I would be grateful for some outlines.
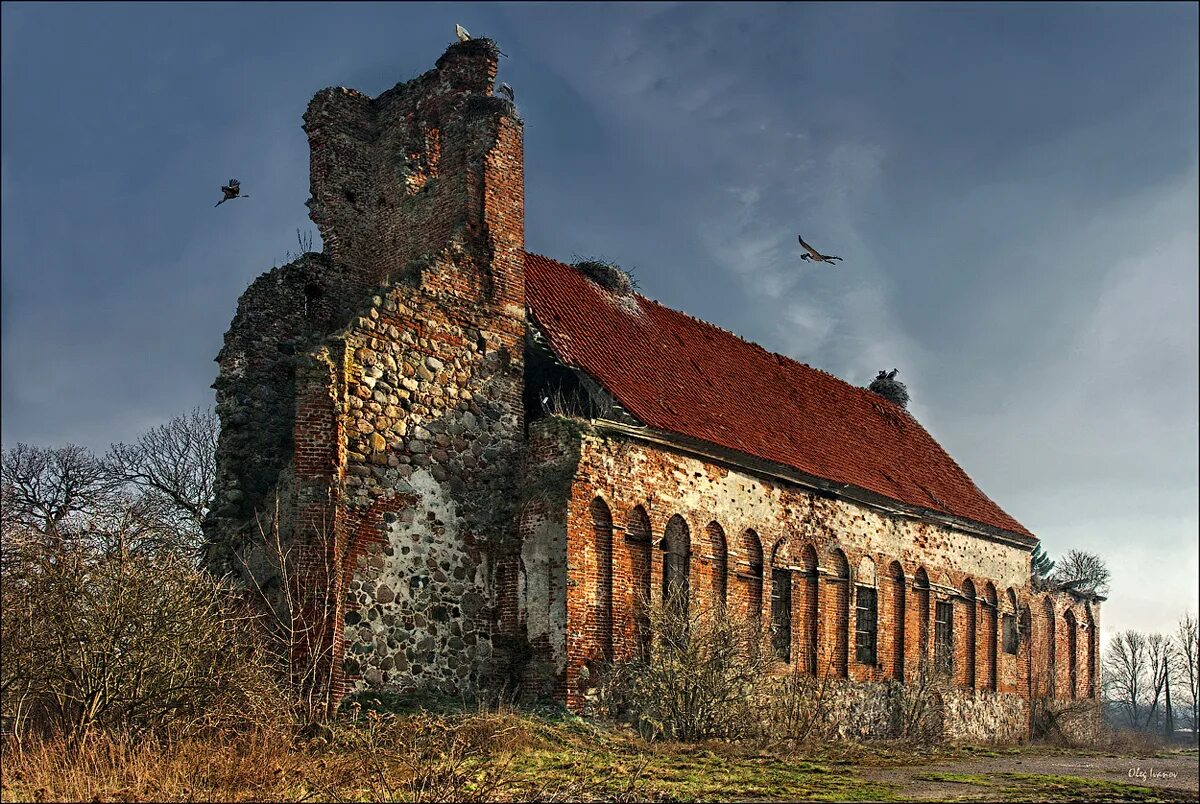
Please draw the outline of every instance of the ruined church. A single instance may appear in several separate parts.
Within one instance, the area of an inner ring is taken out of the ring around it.
[[[848,727],[865,737],[876,728],[873,702],[935,665],[953,681],[943,703],[946,736],[977,740],[1019,740],[1029,736],[1036,702],[1094,702],[1099,674],[1097,600],[1035,588],[1029,559],[1038,539],[985,494],[901,405],[637,294],[623,273],[599,264],[571,265],[524,250],[523,123],[511,101],[494,93],[499,51],[488,39],[450,45],[432,70],[372,98],[344,87],[318,91],[302,119],[311,149],[311,214],[324,248],[263,274],[244,292],[218,358],[217,399],[221,423],[216,500],[206,526],[210,564],[230,570],[272,560],[257,544],[265,533],[277,533],[311,597],[293,615],[323,621],[330,682],[340,696],[363,688],[450,694],[500,687],[579,708],[595,670],[647,648],[641,602],[681,588],[687,606],[730,606],[759,622],[779,667],[836,678]]]

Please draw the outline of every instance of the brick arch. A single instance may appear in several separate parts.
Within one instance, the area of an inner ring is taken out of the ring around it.
[[[932,600],[930,582],[927,572],[924,567],[919,567],[914,574],[913,586],[914,594],[914,604],[917,620],[918,669],[922,668],[928,664],[932,656],[931,632],[932,614]]]
[[[770,634],[772,651],[776,659],[789,664],[795,659],[794,644],[796,640],[794,617],[795,602],[790,538],[786,535],[776,540],[770,551]]]
[[[811,544],[805,544],[800,552],[799,559],[801,574],[797,595],[801,617],[800,636],[801,645],[800,652],[805,672],[816,673],[818,665],[819,629],[819,595],[820,591],[817,552]]]
[[[1066,637],[1066,681],[1068,692],[1067,698],[1078,698],[1078,621],[1072,609],[1068,608],[1063,614],[1063,626]]]
[[[984,586],[984,609],[983,625],[981,629],[983,646],[983,674],[982,685],[989,690],[996,691],[998,679],[998,608],[999,602],[996,589],[992,581],[987,581]]]
[[[1031,700],[1034,696],[1033,677],[1033,657],[1032,620],[1031,611],[1028,605],[1021,605],[1018,616],[1018,631],[1020,635],[1020,641],[1018,651],[1018,663],[1022,687],[1019,691]]]
[[[770,554],[769,565],[773,567],[786,567],[793,563],[791,553],[791,540],[789,536],[785,535],[775,541],[770,550]]]
[[[592,532],[589,550],[585,551],[585,576],[591,587],[587,596],[590,605],[586,636],[595,658],[611,661],[613,656],[613,523],[610,509],[606,502],[597,495],[589,505],[589,510]]]
[[[661,544],[662,558],[662,599],[666,602],[669,598],[669,593],[677,596],[676,601],[686,609],[689,603],[691,543],[690,530],[684,518],[676,513],[667,522]]]
[[[830,646],[831,654],[828,660],[828,665],[832,673],[839,677],[847,677],[848,671],[850,613],[850,569],[846,554],[839,548],[833,547],[828,550],[830,576],[826,588],[827,611],[829,611],[828,624],[830,631],[826,644]]]
[[[885,577],[881,585],[883,594],[880,616],[884,665],[887,678],[904,680],[906,621],[907,614],[906,579],[903,568],[899,561],[893,560],[887,566]]]
[[[960,686],[970,689],[977,687],[976,679],[977,621],[977,603],[976,586],[969,577],[962,581],[961,592],[963,602],[962,609],[964,613],[963,622],[963,635],[955,649],[961,646],[960,654],[964,658],[960,664],[961,670],[957,679]]]
[[[739,603],[744,614],[756,627],[761,627],[763,582],[763,551],[761,541],[755,530],[748,529],[743,532],[740,541],[740,557],[737,575],[739,583]]]
[[[1052,698],[1057,697],[1057,627],[1054,603],[1049,594],[1043,597],[1042,603],[1043,631],[1043,642],[1042,653],[1045,664],[1045,672],[1040,674],[1044,678],[1042,693],[1048,695]]]
[[[851,622],[855,641],[851,647],[856,667],[867,667],[873,669],[879,665],[880,648],[879,635],[879,579],[874,559],[866,554],[860,558],[853,576],[850,591],[850,604],[853,609]]]
[[[713,602],[721,606],[725,606],[727,599],[728,575],[728,551],[727,542],[724,530],[715,520],[707,525],[705,530],[709,569],[708,578]]]
[[[625,649],[622,654],[626,657],[648,655],[650,639],[647,609],[651,602],[652,588],[652,576],[651,523],[644,507],[637,504],[627,515],[619,569],[622,585],[622,632]]]

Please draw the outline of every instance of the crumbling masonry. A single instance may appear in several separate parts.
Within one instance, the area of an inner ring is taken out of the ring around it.
[[[730,604],[766,623],[779,665],[842,678],[837,706],[848,736],[885,733],[887,692],[932,665],[948,669],[956,687],[941,700],[943,731],[950,738],[1003,741],[1026,738],[1040,709],[1096,699],[1099,669],[1097,601],[1035,591],[1029,572],[1034,536],[987,498],[909,414],[882,398],[650,301],[604,272],[572,267],[524,251],[523,126],[511,102],[493,95],[498,51],[488,39],[451,45],[432,70],[373,99],[347,88],[320,91],[303,117],[311,148],[311,214],[325,249],[262,275],[243,295],[218,360],[217,398],[222,424],[217,498],[207,526],[210,565],[222,571],[271,566],[261,536],[277,528],[314,601],[295,615],[324,620],[336,694],[369,687],[448,694],[502,686],[580,706],[593,669],[642,649],[640,599],[660,596],[670,579],[686,584],[691,605]],[[1095,725],[1090,715],[1073,727],[1083,733]]]

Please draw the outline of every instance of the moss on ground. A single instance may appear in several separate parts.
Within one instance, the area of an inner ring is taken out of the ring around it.
[[[1072,802],[1101,802],[1110,801],[1133,802],[1165,802],[1194,800],[1192,795],[1161,788],[1155,788],[1097,779],[1090,779],[1076,776],[1018,773],[996,774],[997,783],[1003,786],[1002,796],[1005,801]]]

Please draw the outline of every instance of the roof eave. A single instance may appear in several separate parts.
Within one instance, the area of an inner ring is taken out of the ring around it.
[[[937,511],[907,504],[855,485],[840,483],[805,473],[793,468],[675,432],[605,420],[596,420],[592,423],[598,432],[621,435],[768,478],[785,481],[825,495],[830,495],[896,516],[918,520],[950,528],[973,536],[1019,548],[1031,552],[1039,541],[1036,537]]]

